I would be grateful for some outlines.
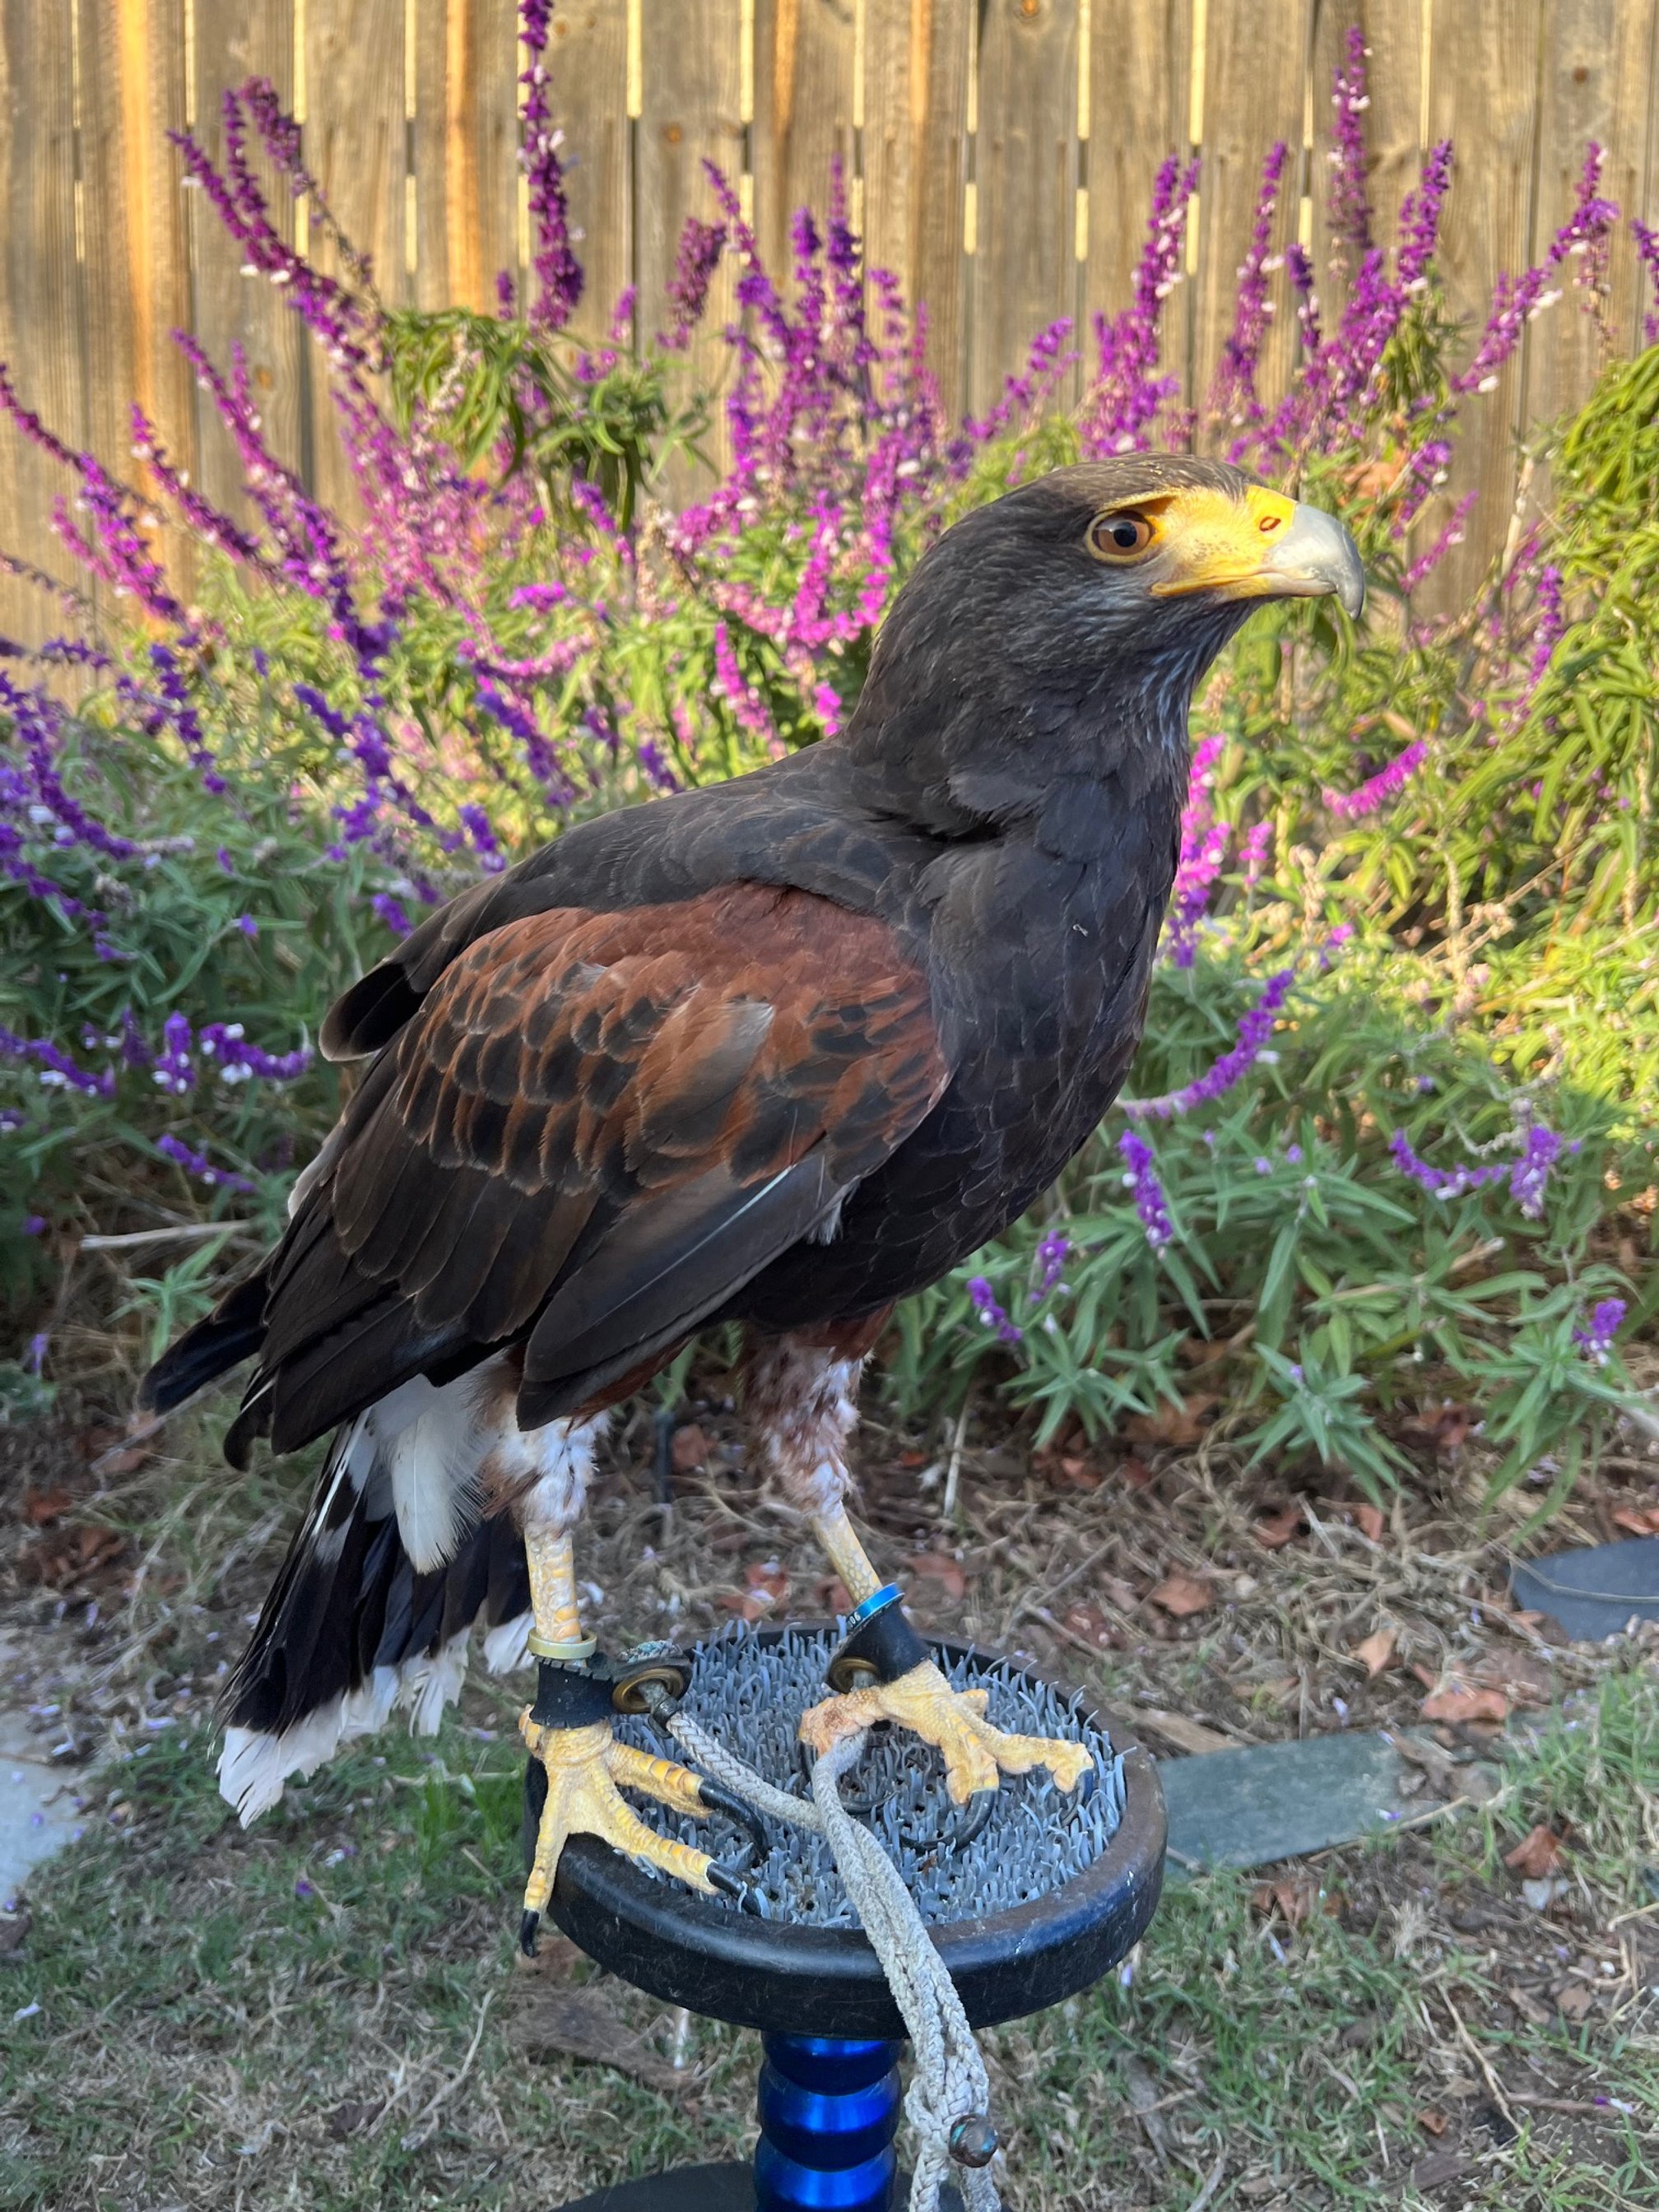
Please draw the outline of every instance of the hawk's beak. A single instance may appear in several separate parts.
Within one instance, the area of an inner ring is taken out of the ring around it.
[[[1258,574],[1263,595],[1277,597],[1310,597],[1334,595],[1346,615],[1356,619],[1363,610],[1365,595],[1364,575],[1358,548],[1349,532],[1336,518],[1323,510],[1297,502],[1293,505],[1289,526],[1267,541],[1267,557]]]
[[[1203,591],[1231,599],[1335,596],[1348,616],[1357,618],[1364,603],[1364,578],[1358,548],[1346,527],[1331,514],[1260,486],[1250,486],[1241,501],[1206,489],[1171,502],[1172,538],[1170,563],[1163,577],[1151,586],[1154,597],[1181,596]]]

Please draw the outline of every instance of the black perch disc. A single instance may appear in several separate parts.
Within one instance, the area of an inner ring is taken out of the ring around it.
[[[565,2209],[573,2212],[790,2212],[811,2205],[847,2212],[883,2212],[902,2201],[891,2142],[899,2119],[897,2057],[905,2030],[873,1949],[858,1929],[759,1917],[654,1876],[595,1839],[577,1836],[564,1847],[549,1916],[590,1958],[642,1990],[709,2017],[763,2031],[767,2045],[758,2101],[763,2130],[754,2166],[704,2166],[614,2185]],[[1133,1950],[1151,1922],[1161,1891],[1166,1836],[1164,1806],[1152,1760],[1120,1721],[1085,1704],[1073,1704],[1067,1735],[1089,1728],[1110,1740],[1121,1793],[1119,1817],[1098,1856],[1045,1893],[982,1916],[930,1919],[930,1932],[976,2029],[1045,2008],[1092,1985]],[[932,1653],[953,1677],[1052,1690],[1041,1674],[956,1644],[933,1642]],[[747,1640],[724,1637],[696,1654],[699,1683]],[[533,1760],[526,1774],[526,1838],[532,1840],[545,1782]],[[754,1753],[706,1711],[698,1716],[744,1759]],[[790,1631],[749,1631],[761,1646],[781,1644]],[[842,1787],[851,1805],[857,1776]]]

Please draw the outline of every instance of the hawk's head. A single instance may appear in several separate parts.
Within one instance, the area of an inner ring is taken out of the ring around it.
[[[1362,611],[1365,586],[1358,553],[1346,529],[1332,516],[1255,483],[1226,464],[1186,456],[1134,454],[1060,469],[963,518],[927,554],[897,599],[877,643],[869,679],[848,735],[866,757],[932,791],[942,827],[956,799],[981,812],[975,793],[1023,785],[1034,796],[1057,775],[1077,772],[1089,757],[1129,766],[1138,750],[1171,760],[1182,752],[1192,690],[1209,662],[1255,605],[1269,599],[1333,595],[1351,617]]]

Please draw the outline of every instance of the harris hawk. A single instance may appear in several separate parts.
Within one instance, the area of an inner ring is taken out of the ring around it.
[[[1130,1067],[1176,857],[1194,684],[1259,602],[1332,593],[1354,615],[1364,595],[1358,550],[1341,525],[1212,460],[1131,454],[1055,471],[958,520],[923,557],[892,605],[846,732],[739,778],[589,820],[438,911],[336,1004],[322,1032],[327,1056],[366,1066],[338,1123],[295,1184],[283,1239],[144,1378],[143,1401],[162,1413],[245,1358],[256,1363],[226,1449],[238,1465],[260,1435],[280,1454],[335,1432],[313,1498],[228,1688],[220,1786],[246,1820],[401,1704],[429,1729],[460,1686],[474,1630],[497,1671],[535,1656],[580,1676],[596,1648],[579,1616],[572,1540],[605,1413],[711,1323],[744,1325],[746,1405],[767,1465],[860,1607],[881,1589],[848,1516],[847,1449],[860,1365],[894,1301],[940,1277],[1022,1213],[1095,1129]],[[588,1831],[707,1891],[723,1872],[707,1855],[649,1831],[619,1793],[626,1787],[707,1810],[701,1778],[621,1744],[590,1705],[565,1724],[520,1723],[549,1783],[525,1911],[530,1942],[567,1834]],[[1002,1734],[927,1660],[824,1701],[801,1723],[811,1745],[884,1718],[939,1746],[955,1801],[1037,1765],[1070,1788],[1084,1765],[1079,1747]]]

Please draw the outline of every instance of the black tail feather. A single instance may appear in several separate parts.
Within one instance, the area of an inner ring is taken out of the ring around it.
[[[401,1544],[387,1477],[366,1422],[355,1422],[340,1430],[324,1466],[311,1510],[291,1544],[246,1650],[220,1701],[222,1716],[232,1726],[280,1735],[330,1703],[364,1688],[376,1670],[428,1658],[474,1624],[491,1629],[529,1612],[530,1591],[521,1534],[511,1519],[501,1515],[477,1523],[443,1565],[424,1572],[416,1570]]]
[[[153,1365],[140,1382],[137,1399],[141,1408],[158,1413],[167,1413],[216,1378],[258,1352],[264,1334],[264,1314],[268,1287],[264,1265],[232,1286],[209,1316],[185,1332]]]

